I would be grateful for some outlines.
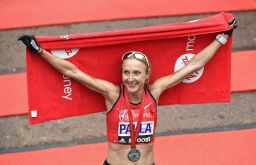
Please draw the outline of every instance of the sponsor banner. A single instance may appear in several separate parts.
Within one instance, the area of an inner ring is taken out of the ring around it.
[[[149,135],[153,135],[154,129],[154,121],[148,121],[146,122],[141,122],[141,126],[139,132],[139,137],[140,135],[142,136]],[[129,122],[119,122],[118,132],[118,136],[130,136],[130,126]],[[137,126],[137,122],[134,122],[134,128],[138,127]]]
[[[145,53],[148,57],[151,63],[153,69],[150,77],[150,83],[161,77],[171,74],[186,65],[190,59],[213,41],[218,33],[229,29],[229,23],[234,18],[231,14],[221,13],[220,14],[190,22],[184,22],[134,29],[86,34],[78,34],[55,36],[37,37],[37,40],[42,47],[55,55],[76,65],[79,69],[92,76],[101,79],[109,81],[117,85],[123,82],[120,73],[122,55],[126,52],[133,50]],[[27,71],[29,111],[37,111],[37,115],[30,116],[30,123],[34,124],[50,120],[105,111],[105,105],[104,98],[99,94],[87,88],[83,85],[63,75],[56,70],[42,58],[27,49]],[[230,101],[231,53],[231,49],[232,37],[230,37],[226,45],[222,46],[211,60],[205,67],[191,74],[181,83],[164,92],[159,99],[159,105],[184,104],[192,104],[216,102],[225,102]],[[126,122],[127,118],[125,111],[119,119]],[[150,112],[146,115],[150,116]]]
[[[147,143],[151,142],[152,138],[153,140],[153,135],[145,135],[143,136],[139,136],[137,139],[137,143]],[[131,144],[131,137],[129,136],[118,136],[118,142],[122,144]]]

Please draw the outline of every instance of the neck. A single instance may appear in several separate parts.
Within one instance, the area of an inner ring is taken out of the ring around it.
[[[128,93],[129,99],[130,97],[130,102],[134,104],[137,104],[141,102],[143,93],[143,90],[142,90],[137,93]]]

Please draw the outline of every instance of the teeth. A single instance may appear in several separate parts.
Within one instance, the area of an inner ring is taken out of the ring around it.
[[[135,83],[128,83],[128,86],[133,87],[137,84]]]

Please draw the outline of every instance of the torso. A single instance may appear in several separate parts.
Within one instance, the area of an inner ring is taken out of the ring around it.
[[[154,99],[151,95],[147,88],[145,88],[144,101],[143,108],[144,106],[144,111],[142,119],[141,127],[139,135],[137,142],[136,148],[140,151],[141,155],[140,159],[134,163],[128,160],[127,155],[131,148],[130,141],[130,137],[129,120],[128,113],[123,87],[121,87],[120,91],[120,95],[117,101],[111,110],[107,114],[107,126],[108,148],[108,152],[107,159],[110,164],[116,165],[120,164],[125,165],[130,165],[134,164],[139,165],[141,164],[146,165],[150,165],[154,163],[153,146],[154,137],[155,133],[155,128],[157,120],[157,114],[156,103]],[[140,112],[141,105],[131,105],[133,114],[133,119],[136,123],[138,119],[139,110]]]
[[[134,163],[128,160],[127,155],[130,150],[130,146],[121,144],[117,144],[109,142],[108,141],[108,146],[107,161],[112,165],[152,165],[154,162],[154,153],[153,151],[154,143],[153,143],[138,145],[136,147],[140,152],[141,154],[140,159]]]

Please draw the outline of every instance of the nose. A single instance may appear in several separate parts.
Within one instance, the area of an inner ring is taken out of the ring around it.
[[[130,82],[134,80],[134,78],[132,74],[129,74],[128,81]]]

